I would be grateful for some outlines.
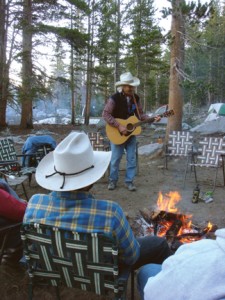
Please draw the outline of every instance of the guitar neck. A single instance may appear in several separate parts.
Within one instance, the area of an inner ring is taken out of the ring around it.
[[[151,117],[153,118],[149,118],[145,120],[137,122],[134,124],[132,125],[139,126],[144,123],[150,123],[154,121],[155,119],[155,117]]]
[[[144,123],[150,123],[154,121],[156,117],[155,115],[154,117],[152,117],[142,121],[139,121],[134,124],[132,124],[136,127]],[[169,117],[170,115],[174,115],[174,111],[172,110],[168,110],[170,111],[167,111],[164,113],[160,115],[158,115],[156,116],[161,118],[164,117]]]

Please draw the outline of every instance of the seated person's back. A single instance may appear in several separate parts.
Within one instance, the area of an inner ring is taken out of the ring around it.
[[[38,166],[35,174],[37,183],[47,190],[54,191],[47,195],[42,194],[34,195],[30,200],[24,218],[24,223],[31,223],[35,222],[80,232],[92,232],[103,233],[116,239],[118,243],[120,262],[138,267],[145,262],[147,256],[147,263],[150,257],[153,262],[161,262],[171,254],[167,244],[164,239],[149,237],[149,242],[145,242],[146,250],[142,249],[142,241],[135,238],[121,207],[116,202],[105,200],[96,200],[90,192],[92,185],[100,179],[107,170],[111,156],[111,152],[99,151],[93,151],[88,136],[80,132],[73,132],[57,146],[55,150],[45,156]]]

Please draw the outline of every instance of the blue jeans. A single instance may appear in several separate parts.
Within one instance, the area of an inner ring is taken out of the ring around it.
[[[125,183],[129,183],[133,182],[133,180],[136,174],[136,136],[131,136],[126,142],[120,145],[116,145],[112,143],[111,144],[111,148],[112,154],[110,166],[110,172],[109,181],[111,181],[115,183],[118,181],[119,175],[119,167],[121,159],[124,153],[124,150],[126,150],[126,162],[127,160],[126,168]]]
[[[140,269],[137,276],[137,287],[139,291],[141,298],[141,300],[144,300],[144,288],[147,282],[149,277],[152,277],[158,274],[161,270],[162,269],[161,264],[148,264],[144,266],[140,268]]]

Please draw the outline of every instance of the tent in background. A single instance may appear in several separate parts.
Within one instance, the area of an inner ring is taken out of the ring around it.
[[[206,119],[205,118],[205,122],[214,120],[222,116],[224,116],[225,118],[225,103],[213,103],[215,104],[211,104],[208,111],[208,115]]]

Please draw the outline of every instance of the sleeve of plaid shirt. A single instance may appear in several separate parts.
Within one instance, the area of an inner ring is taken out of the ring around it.
[[[112,115],[115,105],[115,103],[113,99],[111,98],[109,98],[105,106],[103,111],[102,116],[106,122],[112,126],[117,128],[119,127],[119,123],[116,120]]]
[[[120,262],[130,265],[134,264],[136,262],[140,255],[140,247],[138,242],[135,238],[132,231],[130,226],[120,206],[117,206],[117,207],[114,220],[113,233],[118,242],[119,246],[119,254]]]

